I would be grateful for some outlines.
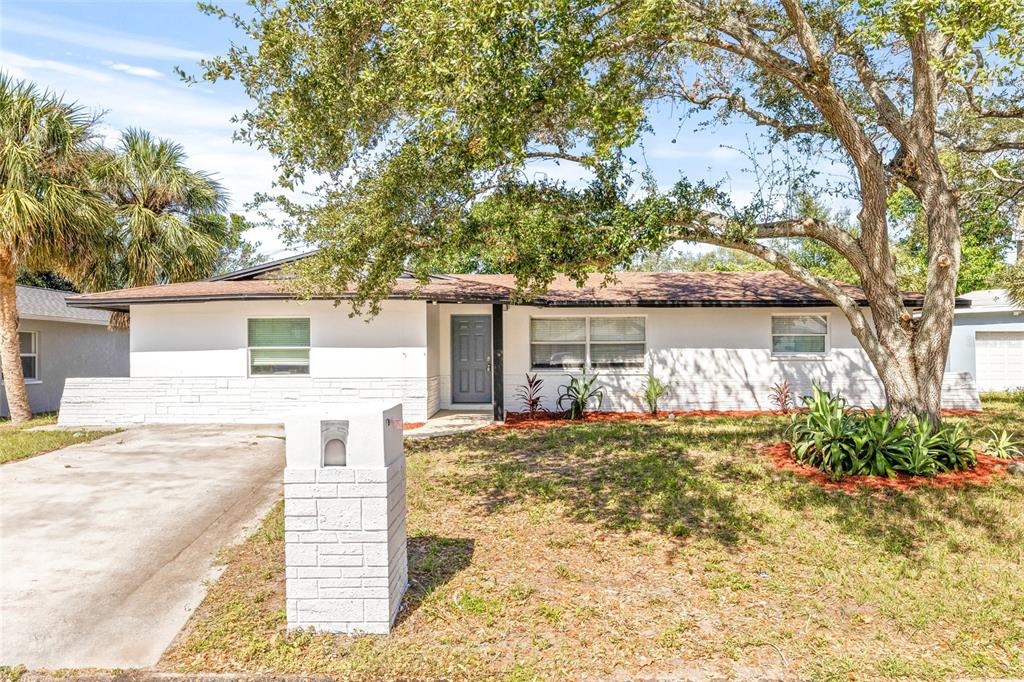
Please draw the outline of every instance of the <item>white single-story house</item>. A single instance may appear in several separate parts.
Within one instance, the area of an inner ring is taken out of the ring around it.
[[[406,422],[422,422],[440,409],[493,410],[496,417],[523,409],[514,394],[530,372],[543,377],[545,406],[554,408],[559,386],[584,366],[597,373],[605,391],[604,410],[640,410],[648,371],[656,375],[669,387],[661,408],[676,410],[771,410],[769,389],[785,379],[801,395],[815,382],[865,405],[884,402],[880,384],[844,315],[820,294],[779,272],[707,273],[683,272],[621,272],[614,283],[604,286],[599,275],[582,287],[558,277],[545,295],[526,304],[516,303],[514,280],[506,275],[453,274],[433,276],[426,285],[403,276],[373,319],[351,317],[347,306],[331,300],[295,300],[280,272],[288,259],[208,280],[75,296],[73,305],[131,312],[130,377],[69,384],[60,412],[61,424],[180,422],[278,422],[288,413],[330,405],[402,400]],[[947,375],[945,405],[959,408],[980,407],[969,373]],[[906,294],[908,305],[919,304],[919,294]],[[864,294],[854,286],[846,288],[861,301]]]
[[[36,287],[17,285],[16,297],[20,320],[18,331],[22,365],[31,409],[34,413],[55,411],[59,408],[66,380],[70,377],[127,377],[129,373],[129,334],[127,330],[108,330],[109,312],[102,310],[75,308],[67,306],[68,292]],[[6,395],[0,378],[0,416],[7,417],[9,413]]]
[[[1005,289],[988,289],[963,294],[962,298],[970,301],[970,307],[960,308],[956,311],[946,371],[953,372],[965,372],[973,374],[978,391],[997,391],[1024,387],[1024,308],[1012,304]]]

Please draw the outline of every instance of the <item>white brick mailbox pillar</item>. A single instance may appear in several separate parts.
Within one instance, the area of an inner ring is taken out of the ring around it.
[[[401,404],[388,408],[336,417],[302,416],[286,420],[285,521],[287,622],[290,628],[312,627],[322,632],[388,634],[408,584],[406,532],[405,463],[403,447]]]

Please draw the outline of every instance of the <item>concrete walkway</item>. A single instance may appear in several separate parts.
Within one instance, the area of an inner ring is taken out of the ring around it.
[[[482,411],[440,410],[427,420],[424,426],[405,432],[405,438],[419,439],[443,436],[478,430],[493,423],[493,411]]]
[[[218,549],[233,542],[263,517],[281,493],[283,464],[283,430],[274,426],[190,425],[141,427],[37,457],[0,466],[0,665],[22,664],[30,668],[128,668],[154,665],[206,593],[204,582],[218,574],[213,564]]]

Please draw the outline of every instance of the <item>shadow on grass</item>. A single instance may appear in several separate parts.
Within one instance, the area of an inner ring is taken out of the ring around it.
[[[409,582],[409,588],[403,598],[403,603],[395,624],[406,618],[421,605],[426,598],[436,589],[447,583],[459,572],[469,566],[475,547],[475,540],[467,538],[448,538],[430,534],[409,536],[407,543]]]
[[[451,442],[454,447],[462,446],[460,466],[446,477],[449,485],[473,495],[480,510],[489,514],[525,501],[558,502],[566,506],[573,519],[627,532],[651,527],[670,536],[691,538],[709,537],[724,545],[735,545],[745,538],[756,537],[763,519],[745,507],[737,496],[737,483],[754,485],[767,479],[768,473],[754,462],[731,458],[707,459],[699,450],[751,449],[751,437],[768,438],[780,429],[779,419],[759,418],[729,420],[688,418],[668,421],[582,423],[537,430],[500,430],[480,432],[472,441]]]
[[[828,515],[828,521],[838,526],[846,535],[870,541],[881,551],[911,559],[920,559],[928,543],[943,541],[956,545],[960,540],[950,536],[949,530],[952,523],[980,534],[992,546],[1012,550],[1024,545],[1024,525],[1014,521],[1013,509],[1019,506],[988,486],[970,486],[960,489],[923,487],[908,491],[875,492],[866,490],[850,493],[824,490],[798,478],[779,493],[779,504],[791,510],[824,510]],[[1001,486],[998,491],[1007,492]]]
[[[949,523],[954,521],[984,533],[990,542],[1005,548],[1024,541],[1021,525],[1007,522],[1007,504],[1000,503],[998,494],[976,489],[957,490],[925,488],[889,494],[827,491],[798,476],[777,470],[757,451],[766,444],[780,440],[785,423],[781,418],[754,417],[727,419],[680,418],[674,421],[594,422],[523,431],[507,430],[484,431],[469,438],[456,437],[439,445],[459,452],[458,465],[446,475],[447,484],[473,496],[473,504],[484,513],[494,513],[521,503],[556,502],[564,506],[570,518],[625,532],[648,528],[670,536],[712,540],[724,546],[734,546],[745,540],[756,540],[773,520],[771,508],[813,514],[839,527],[847,535],[861,537],[881,551],[915,558],[926,543],[947,538]]]

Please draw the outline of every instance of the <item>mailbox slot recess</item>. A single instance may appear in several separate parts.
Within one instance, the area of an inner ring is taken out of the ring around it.
[[[349,429],[349,420],[322,420],[321,425],[321,467],[344,467],[347,463],[347,452]]]

